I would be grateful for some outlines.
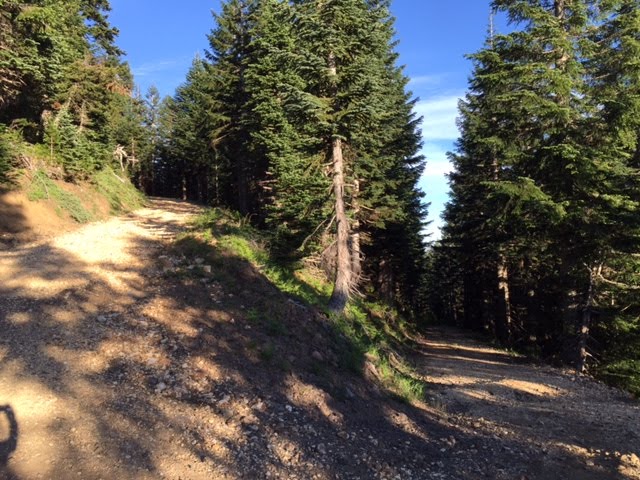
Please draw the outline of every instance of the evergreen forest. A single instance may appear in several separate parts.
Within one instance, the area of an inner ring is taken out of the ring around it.
[[[24,171],[40,171],[31,177],[99,185],[107,178],[130,182],[147,196],[179,198],[234,212],[266,238],[270,254],[283,267],[305,263],[321,269],[333,289],[324,310],[338,317],[358,299],[373,299],[395,309],[417,330],[439,322],[483,333],[500,346],[597,376],[611,383],[640,393],[640,2],[636,0],[493,0],[493,15],[508,20],[506,32],[489,31],[484,45],[468,57],[473,66],[466,97],[459,102],[459,141],[449,156],[453,165],[441,239],[430,239],[425,233],[429,194],[417,186],[428,158],[422,156],[422,119],[414,113],[416,102],[396,49],[396,34],[389,0],[225,0],[212,20],[207,49],[194,59],[185,80],[172,96],[163,98],[155,87],[140,93],[118,41],[118,31],[109,21],[109,0],[0,0],[0,183],[11,189]]]

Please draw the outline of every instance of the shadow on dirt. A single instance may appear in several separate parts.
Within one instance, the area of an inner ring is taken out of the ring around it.
[[[27,229],[26,219],[20,208],[13,203],[8,201],[6,197],[8,192],[0,187],[0,251],[10,248],[14,245],[14,237]]]
[[[8,467],[8,463],[11,456],[17,447],[19,434],[19,430],[17,421],[13,411],[10,405],[0,406],[0,474],[1,478],[9,480],[17,479]]]
[[[375,384],[347,371],[341,360],[342,349],[356,349],[312,309],[283,294],[248,262],[220,254],[210,259],[212,274],[200,270],[194,259],[185,259],[187,267],[178,272],[163,271],[159,259],[168,249],[163,239],[175,235],[182,227],[152,215],[143,219],[130,215],[127,219],[157,233],[156,239],[135,238],[127,248],[146,260],[142,266],[110,264],[113,275],[122,278],[125,287],[117,289],[95,273],[95,265],[83,262],[70,253],[47,245],[0,254],[0,281],[3,267],[25,274],[25,285],[13,274],[10,282],[0,282],[0,403],[12,396],[13,422],[21,421],[21,441],[9,462],[12,477],[26,480],[41,475],[47,478],[91,478],[154,479],[162,475],[172,478],[340,478],[434,478],[434,472],[454,478],[520,478],[536,467],[539,479],[561,478],[554,464],[539,463],[543,455],[525,438],[500,438],[459,425],[432,409],[404,404],[383,394]],[[197,210],[189,204],[155,199],[152,207],[190,214]],[[515,450],[531,452],[531,457],[508,461],[506,452]],[[45,286],[67,278],[71,286],[50,292]],[[617,478],[609,469],[597,478]],[[581,478],[592,478],[589,467]],[[475,355],[469,361],[486,360]]]
[[[6,466],[10,456],[16,449],[19,432],[18,428],[18,424],[12,409],[10,405],[0,406],[0,424],[6,423],[6,432],[5,429],[0,430],[0,466]]]
[[[637,478],[640,474],[640,461],[634,476],[627,477],[619,473],[625,469],[624,454],[637,456],[640,437],[635,428],[640,411],[640,405],[630,403],[629,398],[586,377],[577,377],[546,366],[528,363],[508,353],[493,349],[458,330],[448,327],[429,328],[422,343],[422,364],[430,376],[428,391],[435,393],[439,403],[450,413],[463,417],[479,429],[526,438],[531,452],[529,475],[533,478],[551,478],[555,468],[559,478]]]

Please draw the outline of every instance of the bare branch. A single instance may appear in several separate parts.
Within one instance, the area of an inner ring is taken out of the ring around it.
[[[640,286],[629,285],[627,284],[611,280],[606,278],[601,274],[600,273],[597,277],[597,278],[607,284],[615,286],[624,290],[639,291],[640,291]]]
[[[303,250],[305,247],[308,241],[315,235],[326,222],[326,219],[320,223],[308,237],[306,237],[299,248],[299,250]],[[334,215],[333,215],[326,230],[325,231],[329,229],[335,220],[336,216]]]

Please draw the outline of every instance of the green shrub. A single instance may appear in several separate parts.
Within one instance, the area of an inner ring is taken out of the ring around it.
[[[634,394],[635,396],[640,398],[640,360],[627,359],[608,364],[600,370],[600,375],[604,380],[613,385],[627,390]]]
[[[7,145],[4,143],[3,138],[0,134],[0,185],[6,184],[9,180],[10,162]]]
[[[610,312],[603,311],[603,321],[592,331],[604,344],[603,353],[595,373],[608,383],[627,390],[640,397],[640,320],[637,303],[632,292],[620,298],[626,300],[630,306],[635,300],[635,305],[627,310],[624,315],[605,315]]]
[[[45,129],[45,143],[49,146],[55,157],[62,165],[67,179],[71,180],[86,179],[102,165],[108,164],[110,160],[110,153],[104,145],[90,139],[85,132],[77,127],[73,122],[72,115],[65,110],[59,113],[55,121],[49,122]]]

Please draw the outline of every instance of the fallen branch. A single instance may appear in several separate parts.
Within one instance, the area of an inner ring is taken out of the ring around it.
[[[310,235],[305,238],[298,250],[303,251],[307,243],[320,229],[326,222],[326,218],[318,225]],[[326,231],[329,229],[335,220],[335,214],[331,219],[329,223],[329,224],[325,230]]]

